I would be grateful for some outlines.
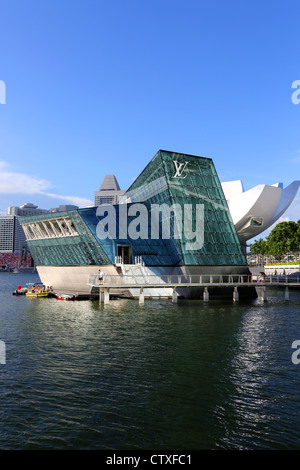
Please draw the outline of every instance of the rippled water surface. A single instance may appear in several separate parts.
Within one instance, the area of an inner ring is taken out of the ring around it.
[[[0,273],[0,339],[6,343],[6,364],[0,364],[0,449],[277,449],[300,449],[300,365],[292,364],[292,341],[300,339],[300,291],[291,291],[289,303],[284,300],[283,291],[268,291],[268,302],[252,301],[234,304],[230,301],[213,301],[206,305],[199,301],[180,301],[175,305],[169,300],[146,300],[142,307],[135,300],[112,300],[108,306],[99,305],[98,301],[83,301],[67,302],[54,299],[28,299],[24,296],[14,297],[11,292],[19,285],[38,280],[35,275]]]

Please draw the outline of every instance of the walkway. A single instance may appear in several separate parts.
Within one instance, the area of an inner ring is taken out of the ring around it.
[[[235,274],[231,275],[219,275],[215,274],[207,275],[165,275],[161,276],[149,275],[142,275],[138,276],[128,275],[106,275],[101,286],[96,274],[90,277],[88,284],[90,287],[90,292],[97,290],[100,302],[109,303],[110,295],[111,290],[139,289],[139,303],[144,304],[144,288],[172,289],[172,301],[177,302],[178,295],[177,288],[203,288],[203,301],[209,301],[209,288],[233,288],[233,302],[239,301],[238,287],[259,288],[259,296],[262,301],[266,300],[266,287],[285,287],[285,299],[289,300],[289,287],[300,287],[300,277],[282,276],[259,276],[239,275]]]

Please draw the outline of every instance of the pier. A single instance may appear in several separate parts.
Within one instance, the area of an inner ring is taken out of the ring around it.
[[[158,289],[166,295],[160,295],[161,298],[171,298],[175,304],[180,296],[179,290],[183,288],[201,288],[203,302],[209,302],[210,296],[210,289],[215,288],[219,289],[224,288],[232,290],[232,298],[233,302],[239,302],[239,289],[243,288],[255,288],[259,299],[262,301],[267,301],[267,288],[274,287],[284,288],[284,296],[285,300],[289,300],[289,288],[300,287],[300,277],[280,276],[270,276],[232,275],[219,275],[215,274],[209,275],[164,275],[160,276],[152,275],[141,276],[125,275],[105,275],[101,285],[96,274],[90,277],[88,284],[90,287],[90,292],[99,293],[99,301],[108,304],[110,300],[111,292],[138,290],[138,295],[139,303],[144,305],[145,299],[145,289]]]

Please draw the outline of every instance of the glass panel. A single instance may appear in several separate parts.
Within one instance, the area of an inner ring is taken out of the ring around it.
[[[246,265],[246,261],[213,163],[211,159],[163,151],[159,151],[124,195],[123,200],[132,201],[125,206],[110,206],[116,211],[113,215],[116,231],[115,235],[102,239],[97,232],[97,227],[103,216],[97,216],[97,207],[81,209],[58,214],[61,218],[69,217],[79,236],[66,236],[68,227],[63,227],[64,234],[60,226],[53,220],[55,230],[63,235],[59,238],[48,239],[45,231],[45,239],[27,241],[36,264],[68,265],[87,264],[115,264],[118,244],[131,246],[132,257],[142,255],[145,264],[154,266],[179,265]],[[124,207],[127,211],[134,210],[133,203],[143,203],[146,209],[143,218],[138,212],[127,216],[125,227],[127,235],[119,230]],[[23,223],[44,221],[48,230],[52,233],[51,220],[58,218],[57,213],[23,218]],[[165,204],[168,210],[162,211],[157,219],[158,238],[153,237],[153,220],[151,216],[153,208]],[[177,204],[179,208],[176,219],[172,210]],[[170,231],[170,238],[162,237]],[[185,204],[187,209],[192,208],[192,213],[185,209]],[[181,238],[175,238],[178,233]],[[136,236],[129,236],[134,232]]]
[[[68,213],[60,212],[59,217],[67,217],[71,219],[71,224],[79,235],[75,236],[63,236],[55,238],[48,238],[33,240],[28,240],[29,249],[36,265],[62,265],[71,266],[76,265],[103,264],[111,264],[111,262],[102,248],[80,216],[78,211],[68,211]],[[42,220],[46,221],[48,230],[50,230],[52,220],[58,218],[58,213],[46,214],[38,216],[22,218],[23,223],[36,223]],[[61,229],[55,221],[55,228],[60,235],[63,235]]]

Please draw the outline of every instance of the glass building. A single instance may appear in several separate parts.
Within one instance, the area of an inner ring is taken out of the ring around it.
[[[95,272],[96,267],[110,268],[110,272],[117,271],[117,265],[132,265],[137,257],[142,257],[144,265],[155,273],[159,267],[162,272],[185,272],[196,273],[219,272],[248,273],[245,257],[236,232],[212,159],[160,150],[149,163],[125,193],[117,205],[104,205],[30,217],[20,219],[26,236],[28,245],[40,275],[46,276],[43,282],[49,285],[55,284],[54,268],[63,277],[61,270],[69,266],[69,276],[77,267],[86,279],[87,273]]]

